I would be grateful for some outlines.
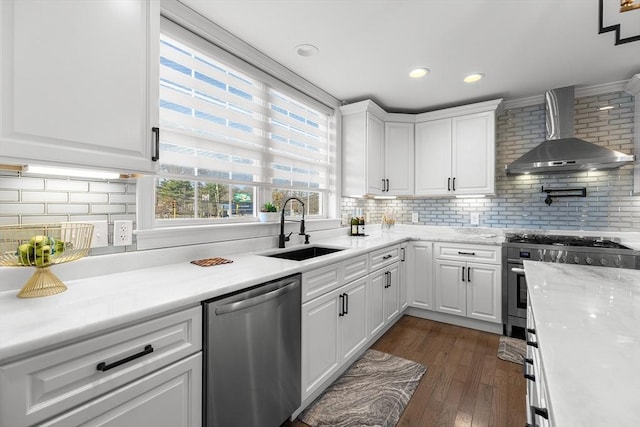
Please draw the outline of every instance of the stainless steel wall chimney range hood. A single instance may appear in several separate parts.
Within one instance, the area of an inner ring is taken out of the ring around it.
[[[626,154],[579,139],[574,137],[574,86],[546,91],[545,96],[546,118],[547,140],[537,146],[512,163],[504,167],[507,175],[583,171],[597,169],[608,169],[617,168],[634,162],[635,156]]]

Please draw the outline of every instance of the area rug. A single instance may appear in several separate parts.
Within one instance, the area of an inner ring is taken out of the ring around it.
[[[312,427],[331,426],[372,426],[391,427],[395,426],[427,369],[423,365],[370,348],[357,360],[297,418]]]
[[[524,362],[524,358],[526,354],[526,342],[520,339],[502,336],[500,336],[497,357],[503,360],[519,364],[521,364]]]

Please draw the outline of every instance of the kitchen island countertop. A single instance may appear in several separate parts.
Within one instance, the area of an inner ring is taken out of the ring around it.
[[[640,426],[640,329],[640,270],[620,269],[525,261],[524,263],[531,307],[536,324],[536,333],[550,405],[551,418],[555,426],[600,426],[635,427]]]

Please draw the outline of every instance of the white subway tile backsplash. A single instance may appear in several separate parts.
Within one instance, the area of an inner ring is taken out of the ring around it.
[[[26,215],[21,217],[22,218],[20,222],[22,224],[35,224],[54,223],[67,222],[67,215]]]
[[[0,215],[12,215],[43,214],[45,213],[45,203],[4,203],[0,205]]]
[[[89,214],[89,204],[63,204],[47,203],[47,214]]]
[[[0,188],[5,189],[12,189],[21,190],[25,189],[32,190],[44,190],[44,179],[32,178],[20,178],[18,179],[14,177],[0,177]]]
[[[115,205],[107,204],[92,204],[91,207],[91,214],[118,213],[127,213],[127,206],[123,204],[113,204]]]
[[[46,179],[46,187],[47,191],[71,191],[75,192],[84,191],[88,191],[89,187],[89,183],[85,181],[75,180],[68,180]]]
[[[69,197],[69,193],[65,192],[57,192],[35,191],[23,191],[22,194],[22,198],[21,198],[23,202],[67,202]]]
[[[73,203],[109,203],[109,193],[69,193],[69,201]]]
[[[5,202],[18,202],[20,193],[16,190],[0,190],[0,201]]]

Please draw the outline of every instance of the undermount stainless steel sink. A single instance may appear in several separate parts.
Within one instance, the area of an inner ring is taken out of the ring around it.
[[[264,256],[272,257],[290,260],[301,261],[333,253],[344,250],[343,248],[338,248],[318,246],[313,246],[311,247],[306,247],[299,249],[292,250],[270,254],[264,254]]]

